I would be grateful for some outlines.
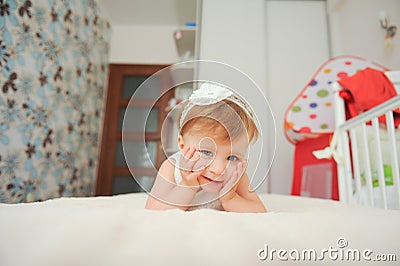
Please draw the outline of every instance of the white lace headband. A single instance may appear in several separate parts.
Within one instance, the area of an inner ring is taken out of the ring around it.
[[[246,102],[236,95],[230,90],[220,85],[207,83],[203,83],[200,88],[194,91],[187,101],[189,102],[183,109],[179,124],[180,128],[182,128],[184,120],[189,110],[194,106],[202,106],[214,104],[219,102],[223,100],[227,100],[232,102],[236,104],[244,110],[251,119],[255,119],[254,118],[253,114],[250,108],[246,103]]]

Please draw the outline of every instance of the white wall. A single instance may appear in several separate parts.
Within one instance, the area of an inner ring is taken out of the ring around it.
[[[284,135],[284,116],[286,110],[294,99],[306,85],[322,63],[329,59],[329,49],[325,2],[321,1],[266,1],[265,6],[267,42],[266,46],[267,78],[268,97],[277,122],[277,153],[270,174],[270,191],[274,193],[289,194],[292,182],[293,170],[294,145],[288,142]]]
[[[170,64],[178,62],[179,58],[173,37],[173,32],[178,28],[171,26],[146,26],[124,25],[113,25],[110,50],[110,63],[133,63],[156,64]]]
[[[265,95],[266,91],[266,74],[264,26],[264,0],[202,0],[200,37],[199,46],[199,59],[206,60],[212,60],[229,65],[236,68],[250,77],[261,89]],[[262,162],[257,166],[258,159],[258,155],[261,151],[261,145],[254,145],[251,150],[248,171],[250,177],[257,167],[261,172],[266,173],[268,169],[268,162]],[[246,100],[254,100],[255,97],[260,98],[256,92],[249,90],[245,91]],[[267,192],[267,183],[263,182],[258,191],[263,192]],[[206,73],[200,68],[199,78],[202,79],[212,73]],[[258,179],[252,184],[258,184],[261,182],[262,176],[257,176]],[[226,78],[221,76],[223,71],[216,73],[217,78]],[[262,140],[264,145],[268,145],[268,138]],[[263,146],[264,149],[270,149],[269,147]],[[240,85],[235,89],[241,89]],[[243,82],[238,79],[237,82]],[[268,119],[265,115],[263,118]],[[272,157],[272,150],[270,154]]]
[[[261,88],[265,88],[265,63],[264,56],[265,52],[264,29],[264,0],[254,0],[250,1],[242,0],[203,0],[201,24],[200,43],[200,59],[216,60],[236,67],[248,74]]]
[[[394,0],[327,0],[331,30],[332,50],[332,55],[338,55],[349,54],[363,57],[381,64],[392,69],[400,69],[400,0]],[[397,34],[395,35],[391,49],[386,49],[384,41],[385,31],[381,27],[379,20],[379,12],[384,10],[388,18],[389,25],[397,25]]]

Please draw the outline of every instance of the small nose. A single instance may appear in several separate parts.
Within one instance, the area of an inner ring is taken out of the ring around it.
[[[209,171],[218,176],[222,175],[224,173],[226,166],[226,162],[225,164],[222,160],[218,160],[216,157],[213,162],[209,165]]]

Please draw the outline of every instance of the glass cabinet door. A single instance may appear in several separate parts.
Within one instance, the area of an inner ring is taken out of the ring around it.
[[[168,88],[169,78],[162,76],[146,80],[149,76],[167,66],[161,65],[120,65],[110,64],[110,71],[106,115],[106,120],[104,125],[101,160],[100,165],[102,172],[100,168],[96,193],[100,195],[105,195],[138,192],[145,190],[150,190],[156,176],[157,170],[165,158],[161,148],[161,127],[166,116],[165,111],[169,100],[173,95],[172,91],[162,94],[164,88]],[[135,100],[130,102],[131,96],[135,94]],[[136,181],[137,179],[141,185],[139,185]]]

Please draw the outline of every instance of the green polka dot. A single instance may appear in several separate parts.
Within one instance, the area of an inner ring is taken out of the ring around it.
[[[327,129],[328,128],[328,124],[321,124],[320,128],[323,129]]]
[[[322,98],[328,96],[329,93],[328,90],[322,89],[323,90],[319,90],[317,93],[318,96]]]
[[[292,109],[293,112],[300,112],[301,111],[301,107],[299,106],[294,106]]]

